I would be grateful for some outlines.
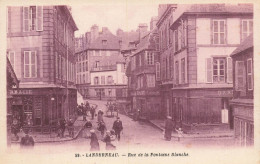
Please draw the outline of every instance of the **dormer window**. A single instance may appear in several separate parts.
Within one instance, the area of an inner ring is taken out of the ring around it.
[[[107,40],[102,40],[102,45],[107,45]]]

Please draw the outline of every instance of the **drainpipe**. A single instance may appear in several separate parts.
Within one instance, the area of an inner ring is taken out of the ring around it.
[[[68,100],[69,96],[68,98],[68,55],[69,47],[68,43],[69,45],[68,40],[68,33],[67,26],[69,21],[71,17],[71,15],[69,15],[68,20],[67,20],[65,25],[66,35],[66,56],[67,60],[66,65],[66,96],[65,107],[67,107],[67,116],[69,119],[69,108],[68,104],[69,106]]]

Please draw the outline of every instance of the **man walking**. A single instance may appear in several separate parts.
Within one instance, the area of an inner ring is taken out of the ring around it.
[[[167,119],[165,123],[165,132],[164,136],[167,141],[170,141],[171,140],[171,136],[173,129],[173,124],[172,117],[168,116],[167,115]]]
[[[34,141],[33,137],[29,135],[29,129],[26,129],[24,130],[25,136],[21,138],[20,146],[22,147],[33,146],[34,146]]]
[[[113,128],[112,128],[115,132],[116,138],[117,136],[118,142],[120,139],[120,134],[123,129],[122,122],[120,119],[120,116],[119,118],[118,116],[116,121],[114,121],[113,126]]]

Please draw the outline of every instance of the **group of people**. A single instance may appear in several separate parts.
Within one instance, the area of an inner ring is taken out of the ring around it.
[[[168,141],[170,141],[172,136],[172,133],[174,129],[174,124],[172,120],[172,117],[168,116],[167,117],[167,121],[166,119],[165,125],[164,138]],[[183,135],[183,132],[181,128],[179,127],[180,128],[175,128],[176,133],[177,131],[178,137],[178,141],[180,141],[180,139]]]
[[[64,137],[64,133],[66,129],[66,126],[69,133],[69,135],[72,139],[74,136],[74,127],[73,123],[74,125],[73,119],[70,118],[66,123],[65,119],[60,120],[58,121],[57,132],[58,133],[57,137],[63,138]]]
[[[83,120],[86,121],[86,116],[88,116],[89,111],[91,115],[92,120],[93,119],[94,119],[96,111],[95,111],[97,107],[97,105],[93,105],[91,106],[87,100],[85,104],[81,103],[82,104],[78,105],[77,109],[78,113],[78,115],[83,115]]]
[[[97,128],[101,133],[102,141],[106,143],[106,150],[112,150],[116,149],[116,146],[115,146],[110,142],[116,139],[120,140],[120,134],[123,129],[122,120],[121,122],[120,117],[117,117],[117,119],[113,124],[112,130],[107,130],[106,126],[103,119],[103,112],[101,111],[99,111],[98,116],[98,128]],[[100,150],[99,143],[97,136],[94,129],[91,129],[90,132],[91,133],[90,138],[90,146],[91,146],[90,150],[93,151],[98,151]],[[90,121],[87,121],[87,123],[89,124]],[[88,127],[92,127],[92,124],[91,126]],[[105,133],[106,130],[106,135]]]

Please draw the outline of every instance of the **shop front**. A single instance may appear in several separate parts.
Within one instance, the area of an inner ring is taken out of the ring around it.
[[[131,95],[133,98],[133,102],[134,112],[140,111],[140,117],[142,117],[145,119],[156,119],[160,118],[161,114],[160,108],[161,102],[160,93],[159,91],[149,90],[140,90],[138,91],[133,91],[132,90]]]
[[[221,88],[219,89],[174,89],[172,93],[173,93],[173,97],[172,101],[173,107],[173,118],[175,122],[176,127],[183,127],[186,131],[207,130],[216,130],[233,129],[233,111],[230,105],[230,101],[233,95],[233,92],[231,88]]]
[[[13,96],[13,100],[11,108],[13,120],[17,120],[22,127],[27,127],[33,130],[41,132],[48,131],[50,130],[49,126],[56,126],[58,119],[68,119],[74,115],[74,110],[76,109],[77,101],[76,89],[68,89],[68,90],[61,88],[35,88],[31,89],[13,89],[9,92]],[[68,100],[65,99],[68,98]]]

